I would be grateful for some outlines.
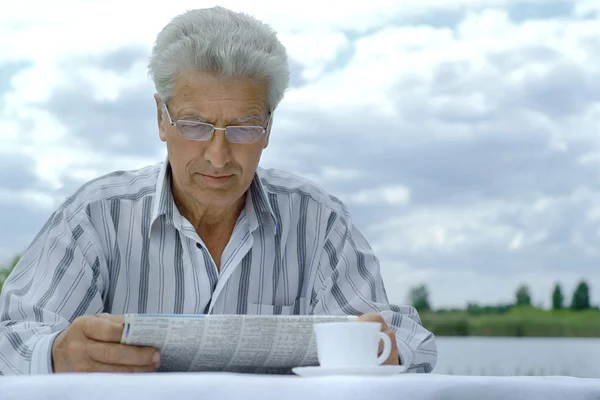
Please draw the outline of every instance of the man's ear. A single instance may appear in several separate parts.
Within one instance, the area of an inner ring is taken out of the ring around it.
[[[154,98],[156,103],[157,113],[157,121],[160,139],[164,142],[166,141],[166,132],[164,128],[163,119],[163,109],[161,100],[158,94],[154,94]]]

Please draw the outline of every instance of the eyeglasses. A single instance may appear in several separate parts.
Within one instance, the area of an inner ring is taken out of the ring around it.
[[[171,117],[168,108],[166,104],[164,104],[171,126],[176,127],[177,134],[185,139],[199,141],[207,141],[211,139],[215,130],[225,131],[225,135],[228,141],[233,143],[248,144],[254,143],[260,140],[263,135],[268,133],[269,126],[272,118],[272,114],[270,114],[268,123],[266,128],[259,126],[228,126],[225,128],[217,128],[211,124],[203,122],[190,120],[178,120],[174,122]]]

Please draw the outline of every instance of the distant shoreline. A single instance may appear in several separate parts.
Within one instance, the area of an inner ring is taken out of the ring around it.
[[[486,313],[474,315],[466,311],[434,312],[420,312],[422,325],[437,336],[467,336],[490,337],[563,337],[600,338],[600,311],[595,309],[576,311],[566,309],[560,310],[544,310],[531,307],[517,307],[502,313]]]

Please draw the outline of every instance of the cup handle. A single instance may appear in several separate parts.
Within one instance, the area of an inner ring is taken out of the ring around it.
[[[377,359],[375,364],[380,365],[387,360],[391,353],[392,348],[392,344],[391,339],[388,334],[387,334],[383,332],[379,332],[380,339],[383,340],[384,344],[383,350],[380,356]]]

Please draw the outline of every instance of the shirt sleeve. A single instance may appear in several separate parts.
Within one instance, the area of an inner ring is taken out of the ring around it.
[[[85,314],[102,312],[103,308],[100,271],[102,262],[102,257],[94,243],[91,224],[87,218],[74,216],[62,207],[53,214],[25,252],[5,283],[0,296],[0,375],[45,374],[53,372],[51,351],[54,340],[76,318]]]
[[[354,225],[344,205],[342,213],[332,213],[327,224],[324,249],[319,260],[317,275],[313,289],[309,308],[313,314],[340,315],[340,314],[357,315],[372,313],[379,313],[395,333],[400,359],[400,364],[408,366],[407,372],[431,372],[436,365],[437,351],[434,335],[423,327],[416,309],[412,306],[389,304],[381,274],[378,259],[364,237]]]

